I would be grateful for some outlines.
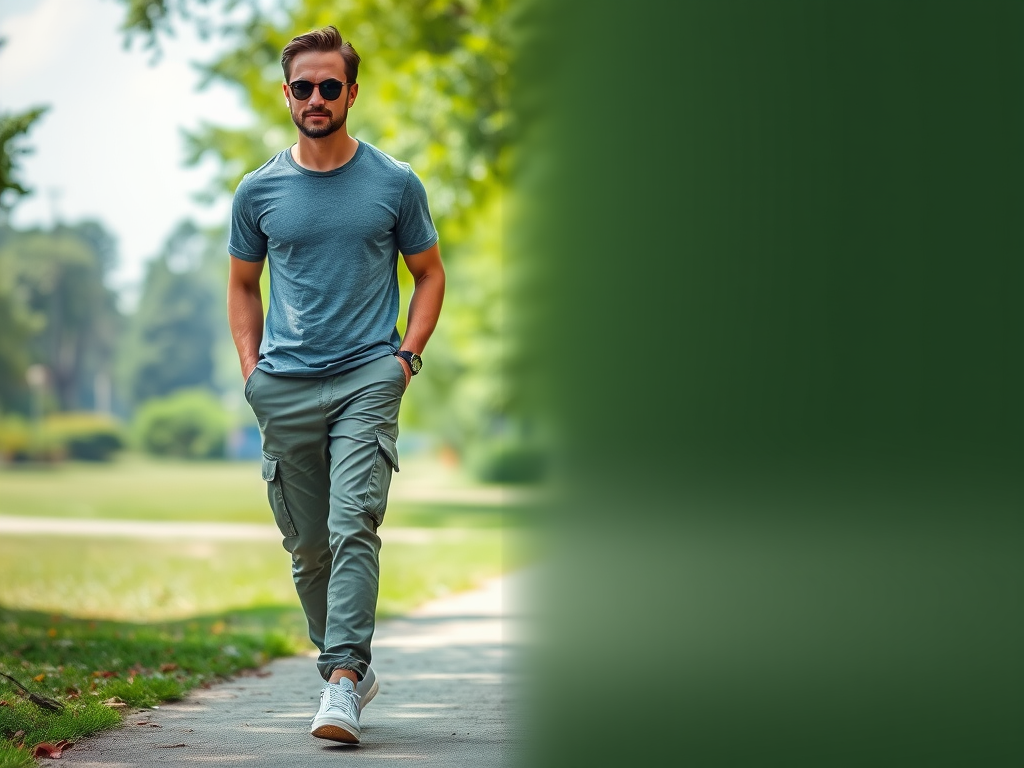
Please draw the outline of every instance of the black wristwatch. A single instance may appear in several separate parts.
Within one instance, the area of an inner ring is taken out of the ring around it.
[[[422,359],[419,355],[406,350],[400,350],[394,354],[404,360],[409,364],[412,376],[418,374],[422,367]]]

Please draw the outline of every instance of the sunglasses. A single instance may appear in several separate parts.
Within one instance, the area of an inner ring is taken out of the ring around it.
[[[336,79],[328,79],[319,83],[315,83],[304,80],[297,80],[288,84],[293,97],[301,101],[310,98],[313,92],[314,88],[318,88],[321,95],[325,100],[330,101],[336,100],[341,95],[343,87],[354,83],[343,82]]]

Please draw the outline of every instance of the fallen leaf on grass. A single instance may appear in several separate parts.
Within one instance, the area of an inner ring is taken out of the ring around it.
[[[70,748],[74,744],[67,740],[61,740],[53,744],[47,742],[43,742],[36,745],[33,751],[33,757],[38,758],[42,757],[56,759],[61,757],[63,750]]]
[[[173,671],[178,669],[178,665],[174,663],[166,663],[161,665],[159,669],[161,673],[165,673]]]
[[[118,673],[114,671],[97,670],[92,673],[92,677],[99,678],[107,678],[114,677],[118,676]]]
[[[114,696],[107,699],[102,702],[103,705],[114,708],[122,708],[127,706],[127,703],[122,700],[118,697]]]
[[[18,730],[18,731],[14,733],[12,737],[11,737],[13,741],[16,741],[25,735],[25,731],[23,730]]]
[[[42,673],[38,675],[33,677],[32,679],[37,682],[43,682],[46,676],[45,673]]]

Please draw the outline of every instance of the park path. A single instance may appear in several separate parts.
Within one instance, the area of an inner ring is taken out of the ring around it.
[[[524,621],[529,573],[522,572],[489,581],[477,590],[433,601],[404,616],[379,623],[373,644],[374,662],[381,690],[361,715],[362,743],[355,747],[312,738],[307,725],[317,708],[321,683],[313,656],[303,655],[275,660],[258,672],[191,693],[185,700],[127,714],[124,727],[84,739],[63,754],[62,763],[87,768],[193,768],[197,765],[308,768],[345,764],[379,766],[502,768],[520,764],[522,728],[517,727],[522,680],[521,659],[528,642]]]
[[[39,534],[103,538],[117,537],[160,540],[179,538],[195,541],[257,541],[280,542],[281,534],[275,524],[202,522],[196,521],[167,521],[17,516],[0,514],[0,534],[25,535]],[[394,526],[381,529],[381,537],[389,542],[404,543],[424,543],[448,540],[457,540],[465,534],[462,528],[421,528]]]

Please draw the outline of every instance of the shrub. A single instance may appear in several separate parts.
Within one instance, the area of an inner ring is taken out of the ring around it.
[[[135,433],[140,448],[150,454],[191,459],[224,458],[229,427],[229,416],[216,396],[208,390],[200,388],[180,390],[167,397],[147,401],[137,412],[135,420]]]
[[[63,454],[68,458],[89,461],[109,461],[114,454],[125,447],[125,441],[122,425],[113,417],[103,414],[91,412],[66,412],[48,416],[43,423],[43,430],[49,439],[63,447]]]
[[[58,437],[42,426],[34,428],[25,417],[17,414],[10,414],[0,418],[0,461],[15,462],[40,461],[50,462],[61,460],[66,456],[67,448]]]
[[[488,443],[481,447],[474,463],[474,474],[480,481],[492,483],[529,484],[540,482],[545,478],[547,467],[547,456],[544,450],[536,445],[512,439],[502,439]]]
[[[27,421],[22,416],[11,414],[0,418],[0,456],[5,460],[16,460],[27,455],[31,441],[31,429]]]

